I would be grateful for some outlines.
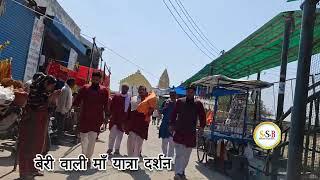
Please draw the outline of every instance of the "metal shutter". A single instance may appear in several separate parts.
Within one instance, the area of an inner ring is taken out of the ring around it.
[[[12,75],[14,79],[19,80],[23,80],[27,56],[28,56],[29,47],[31,40],[35,16],[33,12],[18,4],[17,4],[11,0],[5,0],[6,8],[4,15],[0,17],[0,42],[1,44],[8,40],[10,41],[10,45],[4,49],[0,55],[0,59],[12,57],[13,58],[12,65]],[[15,0],[22,3],[24,2],[21,0]]]

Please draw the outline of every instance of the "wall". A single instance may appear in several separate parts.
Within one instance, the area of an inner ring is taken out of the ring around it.
[[[81,31],[79,27],[74,21],[66,12],[57,1],[58,0],[35,0],[39,6],[47,7],[47,9],[46,13],[49,15],[51,15],[57,17],[74,36],[77,37],[78,40],[80,40],[80,31]]]
[[[33,12],[17,4],[10,0],[5,0],[6,6],[5,13],[0,18],[0,43],[3,44],[6,40],[10,41],[10,45],[6,48],[4,50],[0,55],[0,59],[12,57],[13,58],[12,65],[12,72],[13,78],[19,80],[23,80],[26,62],[30,45],[31,37],[34,23],[35,19],[35,16]],[[19,0],[20,3],[25,1]]]

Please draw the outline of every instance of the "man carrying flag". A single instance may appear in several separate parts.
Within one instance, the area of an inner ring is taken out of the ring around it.
[[[128,156],[131,157],[139,157],[142,149],[143,139],[147,140],[149,124],[150,122],[150,118],[155,108],[156,104],[156,95],[153,93],[148,94],[145,86],[139,86],[138,91],[139,95],[131,98],[131,111],[129,112],[129,116],[127,126],[127,132],[125,132],[129,135],[127,143]]]

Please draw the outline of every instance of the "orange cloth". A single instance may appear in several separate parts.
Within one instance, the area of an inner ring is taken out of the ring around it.
[[[207,117],[206,121],[207,125],[211,125],[211,124],[213,120],[213,112],[212,111],[208,111],[207,115],[205,116]]]
[[[146,120],[150,121],[150,117],[151,115],[149,111],[151,109],[155,109],[157,102],[157,98],[155,93],[153,92],[152,92],[140,103],[139,104],[137,108],[137,111],[144,114],[146,116]]]

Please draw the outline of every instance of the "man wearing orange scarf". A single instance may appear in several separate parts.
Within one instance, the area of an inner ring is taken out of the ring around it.
[[[153,112],[155,107],[155,103],[154,103],[156,98],[154,94],[150,94],[150,96],[147,92],[146,87],[142,86],[141,85],[138,89],[139,96],[132,97],[131,102],[128,121],[127,132],[125,132],[129,135],[128,138],[127,144],[128,156],[131,157],[139,157],[140,153],[142,149],[143,139],[147,140],[148,135],[148,131],[150,120],[150,118]]]

